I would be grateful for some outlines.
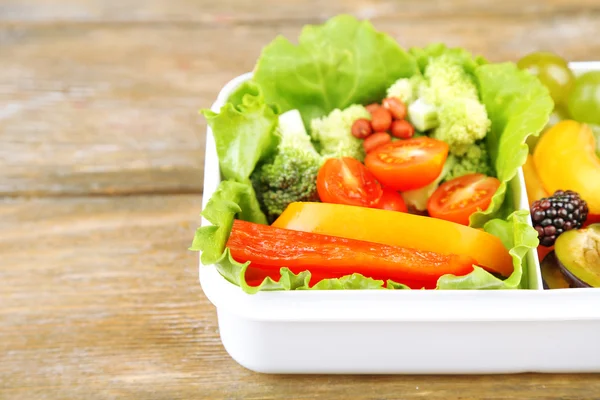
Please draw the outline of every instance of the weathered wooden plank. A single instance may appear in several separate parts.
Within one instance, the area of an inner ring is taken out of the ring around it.
[[[9,39],[0,39],[0,135],[0,194],[60,194],[162,192],[201,192],[205,125],[198,113],[199,108],[210,106],[220,86],[243,69],[233,64],[244,60],[244,52],[233,57],[219,53],[218,44],[205,40],[214,33],[210,30],[161,29],[92,29],[74,26],[58,26],[42,29],[18,29]],[[229,38],[219,42],[224,44],[233,40]]]
[[[548,1],[536,0],[525,2],[514,0],[499,2],[490,2],[478,0],[429,1],[411,0],[396,1],[390,0],[335,0],[324,2],[317,0],[289,0],[284,2],[273,0],[263,0],[259,2],[242,2],[237,0],[209,1],[179,0],[157,0],[149,3],[137,0],[109,1],[103,0],[4,0],[0,6],[0,21],[15,22],[47,22],[51,21],[98,22],[191,22],[208,24],[233,23],[257,23],[266,22],[283,25],[293,21],[305,22],[310,20],[319,21],[340,13],[351,13],[363,18],[387,19],[400,23],[408,19],[416,17],[424,18],[429,21],[447,18],[452,19],[458,15],[472,17],[498,16],[522,19],[535,17],[542,18],[568,14],[581,15],[600,11],[599,3],[594,0],[580,0],[575,2],[566,0],[552,0]]]
[[[274,399],[283,398],[306,399],[362,399],[385,398],[472,399],[476,398],[565,399],[590,398],[600,393],[600,377],[593,375],[525,375],[466,377],[378,376],[271,376],[255,374],[237,365],[225,352],[220,342],[214,308],[203,295],[197,279],[197,256],[186,250],[196,224],[200,196],[195,195],[57,199],[5,200],[0,203],[0,290],[2,294],[0,316],[0,398],[13,400],[50,399],[221,399]]]
[[[138,10],[149,23],[126,23],[115,20],[116,10],[123,10],[123,16],[136,10],[129,2],[95,2],[63,6],[73,10],[83,7],[95,16],[87,23],[0,24],[0,196],[162,193],[201,193],[202,183],[205,123],[196,110],[209,106],[224,83],[234,76],[251,69],[263,46],[280,33],[295,39],[303,23],[314,21],[335,12],[334,8],[300,7],[297,19],[288,19],[285,7],[279,9],[279,20],[259,20],[254,7],[232,2],[219,6],[206,6],[212,19],[208,22],[171,23],[169,12],[163,21],[158,18],[167,6],[163,3]],[[375,15],[375,25],[398,39],[403,46],[422,45],[435,41],[444,41],[453,46],[463,46],[494,61],[513,60],[529,51],[542,48],[555,51],[572,60],[585,60],[600,54],[599,15],[588,2],[573,4],[562,1],[529,3],[520,16],[510,7],[497,4],[486,8],[477,1],[435,3],[356,2],[351,4],[357,15]],[[61,8],[59,1],[49,1],[43,6],[30,0],[25,6],[32,7],[32,15]],[[1,4],[0,15],[10,20],[21,2]],[[178,2],[172,7],[183,15],[193,15],[193,2]],[[228,6],[229,18],[217,18],[219,8]],[[265,14],[275,17],[276,7],[264,4]]]

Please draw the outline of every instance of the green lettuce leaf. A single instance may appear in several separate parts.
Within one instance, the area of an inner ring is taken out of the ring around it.
[[[261,210],[253,188],[249,181],[244,183],[232,181],[222,181],[217,189],[208,202],[202,214],[212,225],[198,228],[190,249],[196,251],[202,251],[202,263],[208,265],[216,262],[222,257],[235,218],[256,223],[267,224],[267,219]]]
[[[229,96],[227,100],[227,103],[231,104],[235,109],[240,110],[239,107],[242,106],[243,107],[244,102],[244,98],[247,97],[246,102],[255,102],[259,104],[265,103],[264,96],[260,87],[252,80],[248,80],[241,83]]]
[[[372,279],[356,273],[336,279],[325,279],[310,287],[311,273],[306,271],[296,274],[283,266],[280,270],[280,277],[277,281],[267,276],[258,286],[251,286],[246,282],[245,274],[251,262],[239,263],[233,259],[226,244],[232,229],[233,222],[235,218],[261,223],[261,221],[253,221],[260,212],[251,192],[252,188],[246,184],[224,180],[211,198],[202,214],[211,224],[198,228],[190,250],[202,252],[201,259],[202,265],[213,265],[224,278],[230,282],[241,287],[246,293],[253,294],[259,291],[288,290],[334,290],[385,289],[384,281]],[[404,285],[388,279],[386,288],[393,289],[410,289]]]
[[[364,104],[380,100],[388,86],[401,77],[408,77],[423,71],[431,57],[448,54],[459,58],[467,71],[473,74],[492,123],[492,128],[485,140],[501,184],[488,209],[471,216],[471,226],[481,227],[502,239],[513,257],[514,273],[504,281],[479,268],[465,277],[445,276],[438,281],[438,289],[514,289],[526,286],[524,257],[527,251],[537,246],[537,234],[527,223],[527,211],[514,211],[511,196],[507,195],[507,184],[525,161],[527,153],[526,138],[541,133],[553,107],[551,97],[539,81],[513,64],[488,64],[482,57],[474,57],[464,49],[451,49],[442,44],[435,44],[422,49],[414,48],[408,54],[390,37],[375,30],[369,22],[360,22],[351,16],[338,16],[319,26],[308,26],[303,29],[297,46],[280,36],[265,48],[255,68],[253,80],[243,83],[231,95],[218,114],[207,110],[203,111],[215,137],[222,175],[228,180],[223,182],[210,200],[203,214],[212,225],[199,228],[190,249],[202,251],[202,264],[213,264],[226,279],[249,293],[265,290],[287,290],[310,289],[310,272],[295,274],[286,268],[281,268],[278,280],[267,278],[257,287],[249,286],[244,277],[249,264],[241,264],[232,259],[226,246],[234,218],[260,223],[267,223],[248,178],[259,163],[271,156],[279,144],[276,129],[278,113],[298,108],[307,127],[311,119],[325,115],[335,108],[344,108],[355,103]],[[340,279],[322,280],[311,289],[407,289],[404,285],[390,281],[384,282],[354,274]]]
[[[230,282],[238,286],[247,293],[254,294],[261,291],[309,289],[309,284],[311,277],[310,273],[306,271],[296,274],[292,273],[288,268],[280,268],[280,279],[276,281],[268,277],[263,280],[259,286],[251,286],[246,282],[245,275],[246,271],[251,262],[243,263],[239,263],[232,258],[229,249],[225,249],[221,257],[215,261],[214,266],[223,277]]]
[[[461,48],[450,48],[442,43],[433,43],[423,48],[415,47],[411,48],[409,52],[416,60],[422,74],[424,73],[430,59],[442,56],[443,55],[449,55],[461,61],[465,70],[473,75],[475,70],[480,65],[486,64],[487,60],[481,56],[475,56],[465,49]]]
[[[438,289],[511,289],[527,288],[523,284],[527,266],[525,258],[528,251],[537,247],[539,243],[537,233],[528,223],[529,211],[521,210],[512,213],[506,220],[494,219],[487,222],[484,226],[485,231],[498,237],[509,251],[513,261],[514,271],[510,276],[503,281],[479,267],[475,267],[474,271],[467,275],[463,276],[445,275],[439,278],[437,286]]]
[[[481,65],[474,71],[479,88],[480,97],[488,112],[489,117],[492,122],[491,130],[485,138],[487,147],[501,185],[495,194],[488,209],[473,214],[470,219],[470,226],[480,227],[495,216],[507,197],[505,196],[508,182],[516,176],[519,168],[525,163],[528,152],[528,147],[526,143],[528,137],[539,135],[544,128],[553,109],[554,105],[548,91],[537,78],[526,72],[519,70],[514,63],[503,63]]]
[[[325,24],[317,26],[308,25],[303,28],[296,46],[281,35],[264,48],[255,68],[254,79],[260,86],[268,103],[277,105],[282,112],[294,109],[299,110],[308,128],[312,119],[323,116],[337,108],[342,109],[357,103],[366,104],[383,98],[388,87],[399,78],[411,76],[418,72],[418,67],[413,57],[403,50],[393,38],[386,34],[376,31],[369,21],[359,21],[350,15],[341,15],[329,19]]]
[[[384,282],[381,280],[377,280],[366,277],[360,274],[356,273],[351,275],[348,275],[338,279],[323,279],[310,289],[317,290],[349,290],[372,289],[380,289],[384,288]]]
[[[246,270],[250,267],[250,262],[242,264],[235,261],[231,256],[229,249],[226,249],[221,258],[216,261],[214,265],[222,276],[230,282],[240,287],[245,292],[249,294],[254,294],[260,291],[317,290],[353,290],[376,289],[385,289],[383,280],[375,280],[356,273],[336,279],[324,279],[311,286],[311,274],[308,270],[295,274],[283,266],[280,270],[280,276],[278,280],[267,277],[257,286],[252,286],[247,283],[245,277]],[[409,289],[407,286],[388,280],[388,289]]]
[[[265,103],[266,105],[266,101],[259,85],[252,79],[250,79],[240,84],[230,95],[227,100],[227,102],[237,109],[241,106],[243,107],[245,97],[249,97],[248,98],[247,102],[256,102],[260,104]],[[272,104],[268,104],[275,114],[280,114],[280,110],[276,105]]]
[[[496,173],[501,185],[487,210],[474,214],[469,221],[471,226],[480,227],[494,217],[500,217],[501,208],[506,208],[508,199],[506,192],[508,182],[517,175],[518,168],[524,164],[528,150],[526,143],[527,137],[539,135],[544,128],[553,109],[553,102],[546,88],[532,75],[520,70],[512,63],[490,64],[482,57],[474,56],[463,48],[450,48],[438,42],[423,48],[411,48],[410,53],[417,61],[420,69],[423,73],[431,58],[447,55],[454,57],[460,61],[467,72],[473,75],[477,83],[481,100],[485,106],[492,123],[492,127],[485,140]]]
[[[246,82],[237,89],[218,113],[208,110],[201,110],[213,132],[220,164],[220,169],[224,178],[242,182],[246,181],[252,173],[258,162],[267,158],[276,150],[279,139],[275,132],[278,121],[276,112],[272,107],[266,104],[264,97],[259,87],[251,82]]]
[[[251,294],[261,291],[286,290],[334,290],[375,289],[410,289],[405,285],[389,280],[385,283],[381,280],[376,280],[357,273],[337,279],[323,279],[310,288],[311,276],[309,270],[296,274],[283,266],[280,270],[280,276],[278,280],[267,277],[257,286],[251,286],[246,282],[245,273],[251,262],[239,263],[233,259],[226,245],[230,233],[234,218],[239,217],[251,216],[253,204],[249,202],[247,189],[241,183],[224,181],[204,209],[203,215],[212,225],[202,227],[197,230],[192,249],[202,251],[201,261],[205,266],[214,265],[222,276],[230,282],[241,287],[246,292]],[[512,213],[506,220],[494,219],[485,224],[484,230],[500,238],[511,254],[513,261],[514,270],[510,277],[503,281],[477,266],[472,273],[465,276],[444,275],[438,281],[437,289],[516,289],[524,287],[523,278],[526,274],[525,257],[528,251],[538,246],[537,232],[528,224],[529,213],[523,210]]]

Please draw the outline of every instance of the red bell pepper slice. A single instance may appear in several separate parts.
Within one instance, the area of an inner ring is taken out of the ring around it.
[[[370,278],[386,280],[390,279],[400,283],[409,282],[417,282],[429,288],[441,275],[450,274],[460,276],[465,275],[472,271],[476,260],[467,256],[432,252],[400,247],[313,233],[296,231],[235,220],[227,245],[235,261],[256,263],[263,270],[271,269],[278,272],[281,267],[287,267],[295,273],[307,270],[319,276],[331,274],[335,277],[358,273]]]
[[[265,278],[269,277],[276,281],[280,278],[280,272],[277,268],[260,266],[253,263],[246,268],[245,277],[246,283],[250,286],[259,286]],[[349,274],[337,273],[311,272],[311,278],[309,284],[311,288],[324,279],[338,279]],[[401,283],[413,289],[435,289],[437,281],[408,281],[404,279]],[[294,268],[293,272],[297,274],[304,271]],[[387,284],[383,278],[385,287]]]

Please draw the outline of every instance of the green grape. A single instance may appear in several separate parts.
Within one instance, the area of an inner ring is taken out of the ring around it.
[[[521,69],[526,70],[533,75],[538,77],[542,83],[547,87],[556,105],[565,103],[575,83],[575,78],[573,72],[569,69],[568,64],[563,58],[555,54],[547,52],[535,52],[527,55],[517,62],[517,66]]]
[[[580,122],[592,124],[600,125],[600,71],[592,71],[584,74],[578,77],[573,90],[568,99],[568,109],[572,118]]]

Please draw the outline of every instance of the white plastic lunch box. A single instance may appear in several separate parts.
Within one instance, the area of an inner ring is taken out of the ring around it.
[[[260,292],[250,296],[223,278],[214,267],[200,265],[200,281],[205,294],[216,307],[221,340],[230,356],[245,368],[262,373],[397,374],[469,374],[537,372],[600,372],[600,289],[575,289],[543,290],[536,251],[531,251],[527,257],[529,268],[527,277],[533,290],[453,291],[393,291],[389,290]],[[219,164],[212,132],[209,127],[207,134],[204,183],[203,209],[220,182]],[[529,209],[522,171],[518,175],[512,182],[515,204],[524,209]],[[252,74],[245,74],[230,81],[222,90],[212,108],[217,113],[232,91]],[[577,73],[600,69],[600,62],[580,62],[570,64]],[[202,225],[210,224],[202,218]]]

